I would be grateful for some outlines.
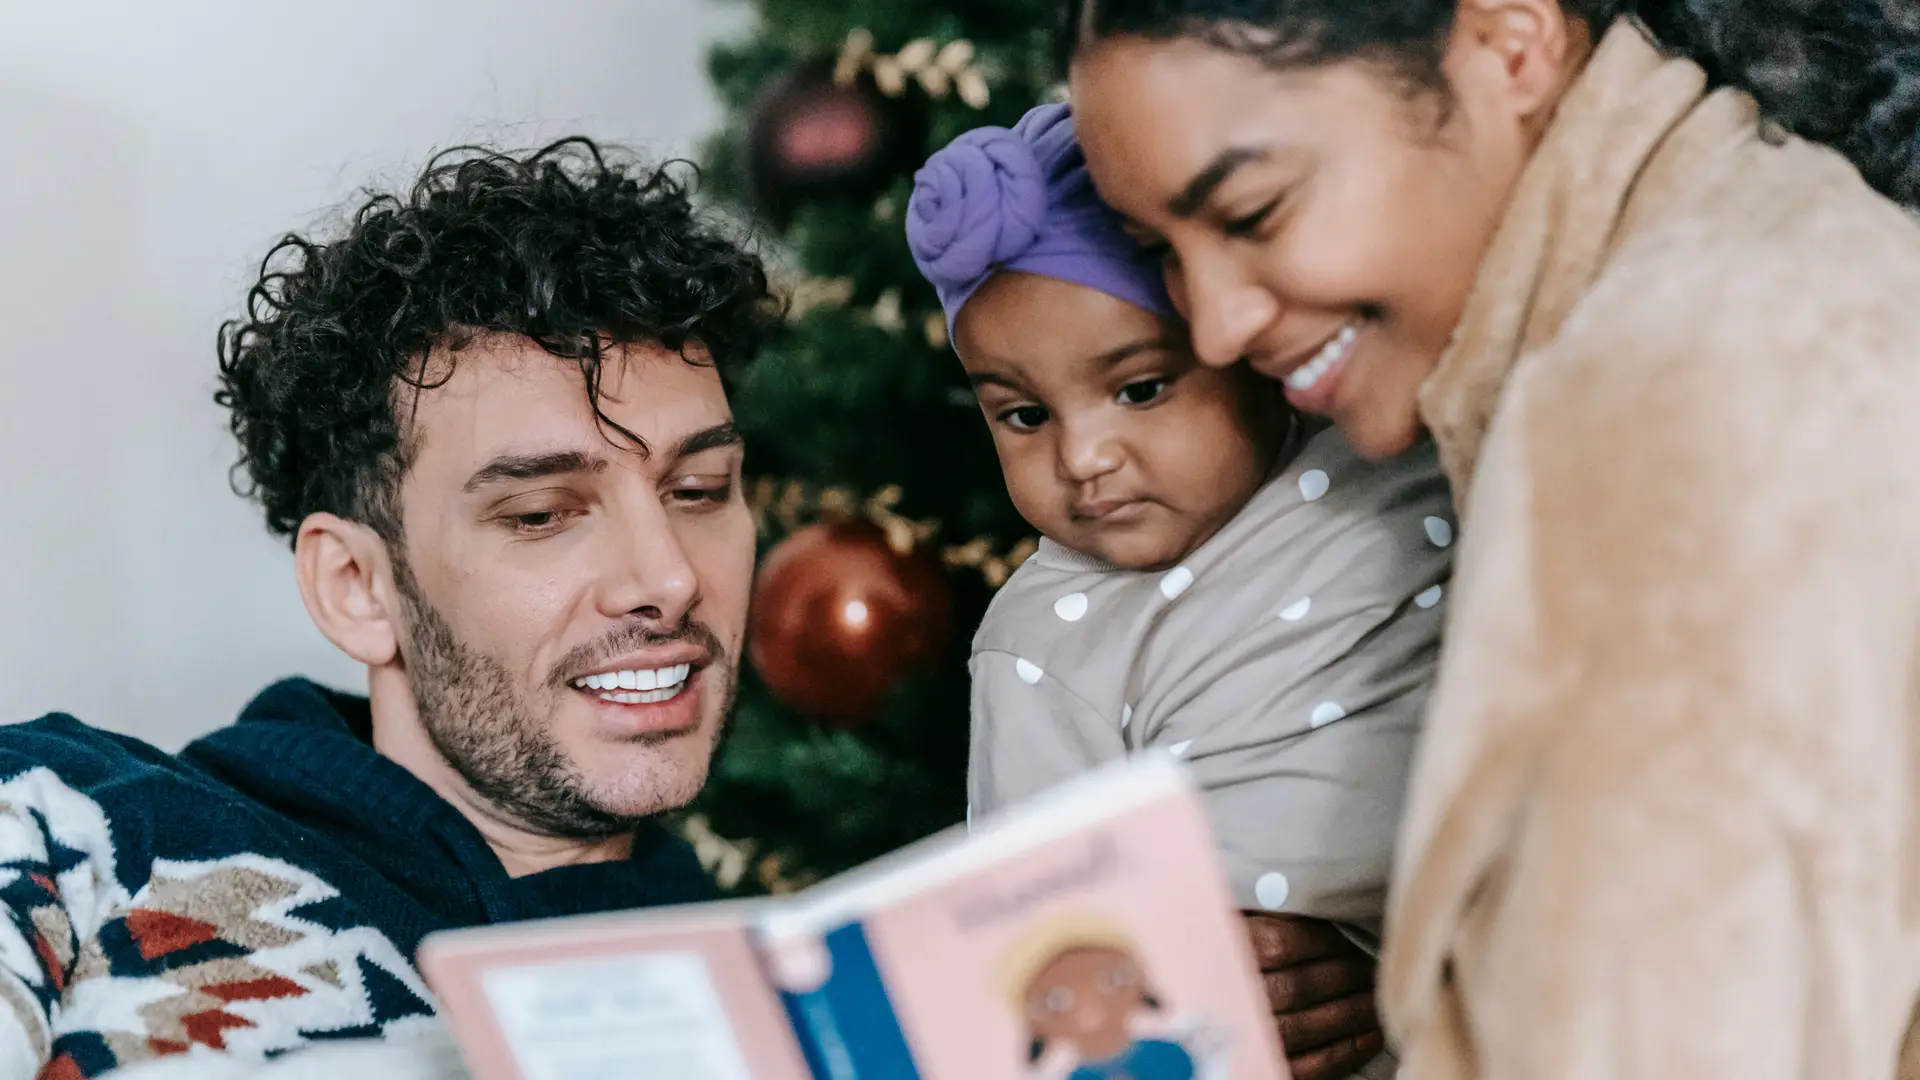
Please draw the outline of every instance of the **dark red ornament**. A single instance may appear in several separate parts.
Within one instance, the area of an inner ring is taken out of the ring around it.
[[[904,676],[936,665],[943,657],[951,632],[951,592],[943,567],[926,553],[897,554],[881,528],[863,520],[817,524],[796,531],[765,554],[755,585],[747,654],[756,672],[780,700],[797,711],[831,725],[857,728],[878,714],[889,692]]]
[[[925,157],[930,115],[917,94],[888,97],[879,90],[870,73],[863,71],[845,86],[834,79],[835,58],[823,57],[796,67],[764,90],[751,109],[746,130],[745,166],[757,209],[778,227],[785,228],[798,206],[807,201],[832,198],[871,199],[883,191],[897,178],[911,175]]]

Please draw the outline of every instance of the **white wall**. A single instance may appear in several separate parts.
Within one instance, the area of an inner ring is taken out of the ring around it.
[[[282,231],[331,219],[327,211],[368,181],[405,179],[433,148],[480,138],[525,147],[571,131],[682,154],[720,118],[703,74],[704,43],[747,26],[746,11],[719,0],[0,0],[0,721],[22,720],[55,709],[171,747],[229,720],[254,691],[294,672],[357,688],[364,679],[310,627],[291,578],[290,555],[226,484],[234,449],[214,404],[216,326],[239,306],[255,264]]]

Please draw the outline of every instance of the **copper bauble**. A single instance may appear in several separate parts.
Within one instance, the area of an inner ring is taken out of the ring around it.
[[[880,91],[870,73],[861,73],[845,85],[835,77],[836,58],[824,55],[804,63],[767,84],[751,107],[745,133],[745,174],[751,185],[756,209],[778,227],[786,228],[800,204],[822,200],[868,200],[884,192],[894,181],[912,174],[926,156],[929,118],[924,95],[916,93],[889,96]]]
[[[857,726],[875,717],[895,683],[907,674],[936,665],[943,656],[950,636],[951,600],[949,584],[940,563],[920,552],[902,555],[889,546],[885,531],[865,520],[816,524],[796,531],[767,552],[756,580],[747,654],[755,670],[780,701],[815,719],[841,726]]]

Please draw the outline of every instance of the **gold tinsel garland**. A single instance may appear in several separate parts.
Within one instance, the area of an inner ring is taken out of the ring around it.
[[[870,71],[879,90],[890,98],[904,95],[910,80],[918,83],[930,98],[943,101],[951,92],[974,110],[985,109],[992,99],[986,72],[976,62],[978,53],[972,42],[961,38],[941,45],[931,38],[920,38],[906,43],[896,54],[877,53],[872,33],[862,27],[849,32],[836,62],[835,81],[843,86],[851,86],[861,73]]]
[[[714,832],[708,819],[701,814],[688,814],[679,821],[679,831],[692,847],[703,868],[723,890],[731,890],[737,887],[750,871],[760,886],[775,895],[790,893],[806,887],[818,879],[810,873],[793,874],[788,872],[784,858],[777,852],[760,854],[758,841],[727,839]]]
[[[912,81],[936,101],[953,95],[977,111],[991,104],[989,79],[972,42],[962,39],[941,44],[930,38],[914,39],[892,54],[878,53],[872,33],[862,28],[850,32],[837,59],[834,78],[840,86],[849,86],[865,71],[885,96],[900,97]],[[748,481],[748,499],[758,531],[765,536],[774,524],[788,534],[817,519],[865,517],[884,530],[889,546],[902,557],[934,541],[942,531],[939,521],[908,519],[895,511],[904,494],[900,486],[889,486],[863,499],[849,488],[812,486],[802,481],[761,477]],[[789,874],[779,852],[761,853],[755,839],[733,840],[717,835],[704,815],[690,814],[681,819],[678,829],[693,847],[701,863],[723,889],[733,889],[751,872],[759,885],[774,894],[789,893],[813,883],[812,874]],[[989,587],[997,589],[1037,548],[1037,540],[1027,538],[1001,551],[990,537],[979,537],[963,543],[942,545],[938,555],[946,568],[977,570]],[[797,322],[813,309],[848,305],[856,289],[849,277],[805,277],[786,285],[788,321]],[[903,310],[900,290],[889,288],[863,316],[869,323],[894,334],[904,332],[913,322]],[[940,351],[949,345],[943,313],[920,314],[917,322],[930,348]],[[892,221],[900,209],[884,196],[873,207],[876,221]]]

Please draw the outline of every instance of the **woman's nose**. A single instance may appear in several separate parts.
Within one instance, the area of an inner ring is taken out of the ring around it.
[[[1224,259],[1184,264],[1177,274],[1169,274],[1169,287],[1175,290],[1176,302],[1188,320],[1195,356],[1202,364],[1218,368],[1229,367],[1244,358],[1263,331],[1276,320],[1280,306],[1277,299],[1263,283],[1241,273]]]

